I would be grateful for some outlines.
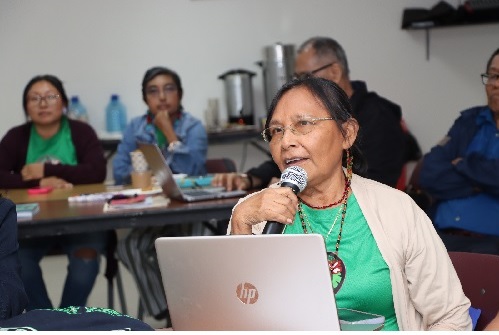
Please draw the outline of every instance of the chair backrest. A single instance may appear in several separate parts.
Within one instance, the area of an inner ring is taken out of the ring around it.
[[[218,158],[216,159],[207,159],[206,161],[206,165],[207,173],[211,174],[214,173],[220,173],[235,172],[237,171],[235,163],[232,159],[228,158]]]
[[[416,164],[410,177],[406,187],[405,191],[418,205],[422,209],[428,214],[432,205],[434,201],[431,195],[420,187],[419,181],[419,177],[420,171],[422,167],[423,161],[422,157]]]
[[[420,171],[422,167],[423,162],[423,158],[422,158],[417,161],[417,162],[408,181],[408,184],[413,186],[414,188],[419,189],[420,189],[419,178]]]
[[[475,330],[483,330],[488,323],[494,318],[499,310],[499,255],[484,254],[461,252],[448,252],[462,285],[465,295],[470,299],[472,307],[480,309],[481,313]]]

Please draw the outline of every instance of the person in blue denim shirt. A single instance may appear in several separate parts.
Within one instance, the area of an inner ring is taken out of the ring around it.
[[[149,106],[146,114],[132,119],[125,131],[113,162],[113,171],[115,184],[129,184],[132,167],[130,153],[137,149],[137,142],[156,143],[160,148],[167,162],[174,173],[184,173],[190,175],[202,175],[206,173],[205,164],[208,144],[206,131],[201,121],[184,111],[181,102],[183,91],[180,78],[177,73],[164,67],[155,67],[150,69],[145,73],[142,84],[142,94],[144,102]]]
[[[113,163],[114,180],[116,184],[125,184],[130,182],[130,174],[132,170],[130,153],[137,148],[137,141],[158,144],[169,165],[174,173],[184,173],[190,175],[202,175],[206,173],[207,136],[205,128],[200,121],[184,111],[181,102],[183,91],[179,76],[172,70],[162,67],[153,67],[146,72],[142,84],[142,91],[143,99],[148,107],[147,114],[133,119],[126,130]],[[158,319],[168,317],[165,294],[163,290],[154,244],[155,239],[161,236],[178,234],[178,228],[170,225],[163,227],[135,228],[124,238],[118,242],[117,251],[118,257],[131,273],[136,282],[144,310],[150,315]]]

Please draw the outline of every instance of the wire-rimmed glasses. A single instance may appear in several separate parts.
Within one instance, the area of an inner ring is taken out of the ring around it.
[[[499,74],[491,74],[483,73],[485,74],[481,74],[482,82],[485,85],[491,85],[498,81],[499,79]]]
[[[28,103],[33,105],[37,105],[41,103],[42,100],[44,100],[46,104],[51,105],[55,104],[56,102],[60,97],[60,95],[56,94],[51,94],[53,95],[48,95],[43,97],[38,95],[34,96],[29,96],[27,99]]]
[[[311,132],[315,127],[318,121],[329,120],[335,120],[328,116],[327,118],[304,118],[297,121],[286,127],[278,126],[272,126],[265,129],[262,132],[263,139],[267,142],[271,142],[275,138],[281,139],[283,136],[286,129],[290,129],[293,134],[298,135],[305,135]]]
[[[155,86],[151,87],[148,87],[145,92],[146,92],[146,95],[154,98],[158,98],[160,96],[160,92],[161,92],[166,96],[174,93],[178,91],[176,85],[172,84],[167,84],[169,85],[166,85],[161,89]]]

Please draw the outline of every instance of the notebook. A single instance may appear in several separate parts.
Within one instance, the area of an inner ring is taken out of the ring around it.
[[[31,219],[34,215],[38,213],[40,209],[38,203],[25,203],[21,204],[16,204],[17,219],[19,220],[24,219]]]
[[[201,187],[190,189],[184,189],[179,187],[174,178],[171,170],[160,150],[156,144],[142,143],[138,143],[138,148],[142,151],[151,171],[161,186],[165,195],[170,198],[190,202],[222,198],[239,197],[245,195],[246,191],[241,190],[227,191],[221,187]]]
[[[254,235],[167,237],[158,238],[155,244],[172,323],[173,330],[336,330],[340,330],[340,326],[327,262],[325,246],[322,236],[315,234],[306,235]]]

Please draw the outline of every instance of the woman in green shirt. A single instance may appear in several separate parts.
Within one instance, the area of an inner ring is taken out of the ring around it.
[[[82,122],[68,119],[64,114],[69,102],[61,81],[57,77],[50,75],[35,76],[26,86],[23,96],[23,104],[28,122],[9,130],[0,143],[0,188],[25,188],[39,186],[62,188],[70,187],[74,184],[102,183],[106,174],[106,163],[101,145],[93,129],[88,125]],[[68,272],[60,306],[65,307],[73,305],[84,306],[98,274],[100,254],[106,245],[107,232],[90,233],[28,239],[21,240],[19,253],[22,266],[22,277],[29,299],[28,310],[42,308],[52,308],[42,276],[39,262],[48,251],[59,245],[69,258]]]
[[[306,170],[306,185],[297,196],[290,188],[273,185],[242,200],[234,207],[229,227],[231,234],[258,234],[266,231],[268,221],[283,223],[280,230],[284,234],[320,234],[324,239],[331,280],[340,319],[349,320],[344,312],[348,309],[384,316],[384,330],[471,330],[471,321],[468,311],[470,303],[463,293],[459,280],[445,248],[424,212],[403,192],[353,173],[353,165],[357,164],[355,171],[362,171],[362,156],[357,147],[359,124],[352,116],[350,103],[344,91],[332,81],[311,76],[289,82],[280,89],[270,107],[263,136],[269,144],[273,159],[281,171],[290,168]],[[294,179],[304,180],[302,173]],[[285,262],[294,262],[290,256]]]

